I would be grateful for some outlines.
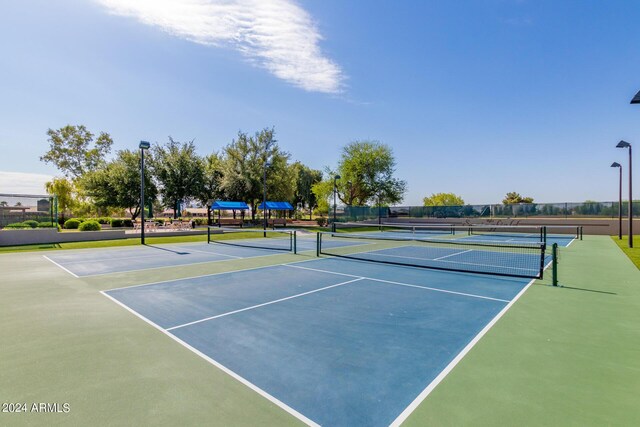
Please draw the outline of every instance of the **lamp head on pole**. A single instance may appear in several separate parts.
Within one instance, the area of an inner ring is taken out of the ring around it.
[[[139,147],[141,150],[145,150],[149,149],[151,144],[149,142],[145,141],[140,141],[139,146]]]
[[[621,140],[616,146],[616,148],[630,148],[631,146],[631,144],[623,140]]]
[[[337,174],[334,176],[334,181],[337,180],[341,179],[341,176]]]
[[[631,104],[640,104],[640,90],[633,98],[630,103]]]
[[[617,163],[618,162],[613,162],[611,165],[611,167],[621,167],[621,164]]]

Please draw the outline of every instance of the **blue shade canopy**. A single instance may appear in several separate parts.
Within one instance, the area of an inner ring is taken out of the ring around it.
[[[211,209],[228,210],[247,210],[249,209],[248,205],[244,202],[240,201],[225,201],[215,200],[211,206]]]
[[[282,202],[266,201],[266,208],[270,210],[294,210],[293,206],[290,203],[286,202]],[[264,203],[261,203],[258,208],[259,209],[263,210],[264,208]]]

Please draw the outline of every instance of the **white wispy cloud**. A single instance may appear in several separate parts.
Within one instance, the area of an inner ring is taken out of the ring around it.
[[[95,0],[113,13],[121,16],[132,17],[148,25],[155,26],[178,37],[206,45],[231,47],[241,52],[251,63],[266,69],[277,77],[306,90],[327,93],[338,93],[342,91],[345,77],[340,67],[324,55],[319,46],[322,37],[311,17],[305,10],[291,0]]]
[[[0,193],[9,194],[32,194],[41,195],[46,194],[45,189],[45,182],[50,181],[53,177],[49,175],[42,174],[26,173],[0,171]]]

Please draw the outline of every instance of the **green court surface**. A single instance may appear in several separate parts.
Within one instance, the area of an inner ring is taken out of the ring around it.
[[[0,393],[2,403],[48,403],[69,404],[69,413],[0,413],[0,425],[300,425],[299,420],[100,294],[101,290],[162,280],[182,278],[312,258],[313,254],[294,255],[288,254],[82,278],[74,278],[42,257],[43,252],[1,253],[0,310],[0,367]],[[550,275],[534,284],[489,331],[411,414],[404,425],[493,425],[536,425],[563,426],[640,425],[640,409],[637,403],[640,392],[640,272],[609,237],[587,236],[560,251],[560,288],[549,287]]]

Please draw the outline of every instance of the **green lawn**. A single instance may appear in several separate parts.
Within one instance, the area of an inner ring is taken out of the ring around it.
[[[635,265],[640,269],[640,236],[634,236],[634,248],[628,248],[628,236],[623,236],[623,239],[621,240],[616,236],[612,236],[612,238],[616,243]]]

